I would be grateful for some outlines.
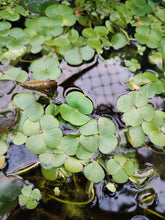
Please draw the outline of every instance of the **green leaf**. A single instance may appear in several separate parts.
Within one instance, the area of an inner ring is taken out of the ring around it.
[[[86,166],[85,166],[84,170],[84,174],[86,178],[92,182],[97,183],[103,180],[105,176],[104,170],[102,168],[97,162],[92,162],[94,163],[91,163]]]
[[[28,76],[26,72],[26,71],[21,70],[15,67],[11,68],[6,71],[6,76],[10,78],[8,79],[14,80],[18,82],[22,82],[26,81]]]
[[[77,153],[79,142],[79,137],[70,135],[68,136],[63,137],[61,144],[62,150],[68,155],[75,155]]]
[[[46,8],[45,13],[48,17],[59,18],[61,18],[63,23],[63,25],[68,26],[73,26],[75,24],[76,20],[76,18],[74,14],[72,13],[74,13],[73,9],[65,5],[59,4],[61,5],[51,5]]]
[[[80,160],[77,159],[72,157],[68,157],[65,161],[64,166],[66,169],[67,170],[72,173],[76,173],[80,172],[83,168],[83,165]]]
[[[21,191],[23,195],[27,196],[27,197],[31,195],[32,189],[32,187],[30,186],[27,186],[23,187]]]
[[[24,92],[25,93],[20,93],[14,96],[13,100],[17,107],[18,107],[25,111],[25,113],[29,118],[30,120],[34,121],[38,121],[43,114],[44,112],[43,108],[41,104],[36,102],[36,99],[34,95],[33,94]]]
[[[41,198],[41,194],[40,190],[36,188],[37,189],[33,189],[31,195],[32,198],[37,200]]]
[[[21,145],[25,143],[27,139],[27,136],[25,135],[21,132],[17,132],[15,136],[14,135],[13,143],[16,145]]]
[[[129,136],[129,141],[134,148],[139,147],[143,145],[145,141],[145,135],[141,127],[139,126],[137,127],[132,127],[128,128],[129,135],[130,137]]]
[[[123,115],[123,119],[128,125],[135,126],[139,126],[143,121],[142,117],[140,113],[137,109],[135,109],[128,112],[125,112]]]
[[[112,45],[115,49],[119,49],[125,46],[126,46],[127,42],[127,40],[126,36],[122,33],[117,33],[113,35],[111,39],[111,43]]]
[[[91,28],[84,28],[82,32],[82,35],[87,38],[95,38],[96,36],[96,32]]]
[[[103,134],[99,136],[99,148],[100,152],[102,152],[104,154],[108,154],[115,150],[115,149],[117,146],[117,139],[115,135],[111,134]]]
[[[36,154],[41,154],[45,152],[47,148],[45,147],[47,147],[42,134],[38,134],[36,135],[31,136],[27,139],[26,144],[26,146],[31,153]]]
[[[27,196],[26,196],[22,194],[20,195],[19,196],[19,201],[20,205],[24,206],[24,204],[25,206],[28,200]]]
[[[7,143],[2,140],[0,140],[0,155],[4,155],[7,151],[8,150],[8,146]]]
[[[41,171],[43,176],[47,179],[51,181],[53,181],[57,179],[58,175],[58,169],[53,167],[54,168],[47,168],[41,167]]]
[[[59,123],[58,120],[51,115],[46,115],[42,116],[40,120],[41,128],[43,133],[42,135],[45,142],[47,146],[47,147],[55,149],[53,148],[55,148],[61,143],[62,137],[62,131],[57,127],[59,127]]]
[[[93,119],[91,119],[84,125],[80,127],[80,133],[83,135],[92,135],[97,133],[98,131],[97,124],[97,120],[92,118]]]
[[[29,199],[26,204],[26,207],[29,209],[33,209],[37,207],[37,201],[32,199]]]
[[[81,64],[83,60],[79,50],[77,49],[79,48],[74,48],[70,50],[69,49],[66,53],[65,51],[64,57],[67,62],[72,65],[77,65]]]
[[[85,97],[85,95],[83,93],[75,91],[76,92],[70,92],[66,97],[66,102],[72,107],[76,109],[83,114],[88,114],[92,113],[93,109],[93,105],[89,98]]]
[[[60,113],[63,119],[70,122],[71,124],[75,125],[80,126],[88,122],[89,118],[89,117],[81,113],[76,109],[73,108],[66,104],[62,104],[61,106],[60,104]]]
[[[26,119],[23,124],[23,133],[27,136],[29,136],[37,134],[40,130],[40,126],[39,122],[32,122],[31,120],[27,119]]]
[[[156,29],[150,29],[150,27],[142,25],[143,26],[138,26],[136,29],[135,37],[137,41],[142,44],[146,44],[149,48],[155,48],[157,47],[159,43],[162,38],[162,35],[160,31]]]
[[[99,144],[98,140],[98,136],[96,135],[91,135],[87,136],[81,135],[80,138],[80,143],[84,150],[89,151],[87,152],[94,153],[97,149]]]
[[[116,128],[114,123],[108,118],[104,117],[100,117],[98,121],[98,130],[101,135],[106,134],[104,135],[113,134],[116,132]]]
[[[62,21],[61,19],[57,19],[45,17],[42,17],[37,20],[37,28],[39,33],[45,35],[49,36],[50,35],[54,37],[61,35],[63,32],[63,27],[61,27],[62,25]]]
[[[78,150],[76,154],[77,158],[79,158],[81,160],[85,160],[90,159],[93,155],[93,153],[91,153],[88,151],[84,150],[83,146],[82,148],[81,145],[79,145]]]
[[[63,165],[66,159],[66,155],[62,154],[61,155],[59,154],[60,155],[56,154],[54,155],[53,155],[51,163],[53,167],[59,167]]]
[[[35,79],[47,81],[45,80],[56,80],[61,75],[61,71],[58,66],[59,64],[59,63],[55,58],[49,57],[44,60],[42,60],[38,59],[32,62],[30,66],[33,73],[32,73]]]
[[[106,167],[107,167],[107,172],[111,174],[115,182],[119,183],[123,183],[127,182],[128,178],[134,174],[135,168],[134,163],[126,158],[125,156],[121,155],[115,155],[113,159],[108,160]]]

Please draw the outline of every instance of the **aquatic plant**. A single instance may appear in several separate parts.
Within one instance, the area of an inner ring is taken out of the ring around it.
[[[115,184],[123,184],[129,181],[137,183],[135,172],[138,169],[134,159],[128,154],[118,151],[118,146],[121,140],[120,133],[111,119],[103,116],[96,117],[92,114],[95,110],[92,101],[83,92],[75,91],[68,93],[63,101],[56,103],[53,99],[48,90],[58,86],[56,81],[62,73],[60,66],[62,58],[70,65],[76,66],[91,60],[97,53],[103,60],[105,52],[115,50],[119,50],[125,46],[136,45],[136,52],[139,58],[123,59],[123,64],[136,74],[125,84],[132,90],[118,98],[117,104],[118,110],[122,113],[122,117],[125,128],[124,132],[129,143],[135,148],[145,145],[148,138],[154,144],[162,148],[165,146],[165,115],[163,111],[154,109],[149,100],[165,92],[165,86],[163,76],[165,68],[165,45],[164,40],[165,34],[164,30],[165,10],[161,1],[157,6],[151,1],[140,0],[128,0],[123,3],[119,1],[84,1],[75,1],[74,7],[71,7],[69,2],[63,1],[57,4],[50,0],[45,0],[38,6],[36,1],[22,0],[23,6],[17,1],[2,1],[0,5],[2,8],[0,12],[0,62],[5,65],[10,64],[10,68],[0,74],[0,80],[11,80],[25,88],[31,89],[14,95],[11,106],[20,113],[15,127],[1,133],[0,146],[0,167],[5,166],[5,155],[8,150],[8,143],[12,142],[17,145],[25,145],[30,152],[39,156],[39,162],[41,166],[41,172],[45,179],[52,181],[62,178],[74,177],[76,173],[82,172],[87,180],[91,182],[89,193],[90,200],[79,204],[91,202],[94,197],[93,183],[100,183],[107,175],[110,180],[105,186],[112,192],[116,191]],[[40,190],[27,186],[22,189],[19,199],[19,204],[31,209],[36,207],[41,196]],[[145,55],[155,68],[155,72],[147,71],[143,72],[140,57]],[[46,96],[47,102],[43,104],[39,99],[40,93],[35,90],[41,90]],[[48,197],[64,202],[55,196],[61,196],[58,191],[54,197],[50,193]],[[11,175],[19,174],[32,168],[23,168]],[[21,65],[22,62],[28,64],[28,70]],[[24,21],[24,25],[17,24],[20,18]],[[69,131],[65,134],[65,126],[70,127]],[[99,155],[104,155],[106,159],[101,159]],[[30,13],[29,9],[37,13]],[[22,7],[26,4],[27,9]]]

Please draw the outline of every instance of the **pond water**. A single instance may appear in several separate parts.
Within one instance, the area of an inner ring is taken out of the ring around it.
[[[46,181],[42,176],[39,166],[25,173],[20,175],[23,179],[17,177],[18,185],[21,185],[25,180],[39,188],[44,194],[40,203],[34,211],[22,209],[17,205],[17,201],[13,203],[12,211],[5,215],[0,213],[0,219],[14,220],[25,219],[23,220],[62,219],[69,219],[109,220],[121,220],[155,220],[162,219],[165,213],[165,188],[164,155],[153,152],[149,147],[143,147],[135,150],[127,144],[124,134],[121,134],[121,142],[119,148],[115,151],[118,153],[126,152],[133,155],[140,162],[141,174],[145,177],[141,179],[142,183],[138,186],[129,181],[125,184],[116,184],[117,192],[111,193],[105,186],[110,177],[106,176],[104,181],[94,185],[95,197],[89,204],[82,206],[83,205],[64,204],[49,198],[46,194],[56,186],[59,186],[63,196],[67,200],[74,201],[78,198],[78,202],[89,200],[88,196],[86,195],[85,190],[87,183],[86,179],[80,174],[76,175],[77,188],[72,178],[68,178],[66,182],[60,181]],[[72,90],[81,90],[93,101],[95,108],[94,117],[105,116],[111,118],[115,123],[117,128],[124,129],[124,124],[121,119],[121,115],[116,106],[117,98],[123,94],[129,93],[125,83],[132,75],[127,68],[121,66],[119,57],[109,59],[104,62],[96,57],[92,62],[78,67],[74,67],[68,66],[64,61],[60,64],[63,72],[61,77],[58,81],[58,93],[56,103],[60,100],[64,100],[66,94]],[[18,146],[11,143],[7,156],[7,162],[4,173],[9,176],[15,171],[31,165],[38,162],[38,157],[32,154],[23,146]],[[6,108],[4,101],[10,102],[12,96],[20,90],[20,86],[13,84],[8,92],[5,85],[0,84],[0,92],[3,93],[0,100],[1,110]],[[164,109],[164,101],[160,97],[152,100],[152,104],[158,109]],[[6,116],[0,118],[0,124],[4,124],[5,119],[6,127],[8,127]],[[152,199],[146,201],[142,203],[140,201],[151,194]],[[159,151],[159,148],[152,146],[155,151]],[[147,172],[154,175],[149,175],[145,178]],[[109,158],[101,155],[99,157]],[[10,120],[12,124],[14,119]],[[152,171],[156,169],[156,173]],[[14,200],[11,196],[10,200]]]

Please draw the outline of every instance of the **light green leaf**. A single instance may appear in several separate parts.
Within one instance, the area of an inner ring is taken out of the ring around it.
[[[103,169],[97,162],[92,162],[94,163],[91,163],[86,166],[85,166],[84,170],[84,174],[87,179],[95,183],[97,183],[103,180],[105,176],[104,170]]]
[[[80,172],[83,168],[83,165],[80,160],[77,159],[72,157],[70,157],[66,159],[64,165],[64,166],[66,169],[67,170],[71,172],[72,173],[76,173]]]

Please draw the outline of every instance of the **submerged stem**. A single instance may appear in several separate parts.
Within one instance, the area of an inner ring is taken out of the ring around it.
[[[82,202],[77,202],[66,200],[61,199],[55,196],[48,194],[47,195],[51,198],[62,203],[74,205],[86,205],[90,203],[94,198],[95,194],[94,193],[93,182],[92,182],[89,187],[90,188],[91,186],[91,191],[90,189],[91,193],[91,196],[89,200]]]

